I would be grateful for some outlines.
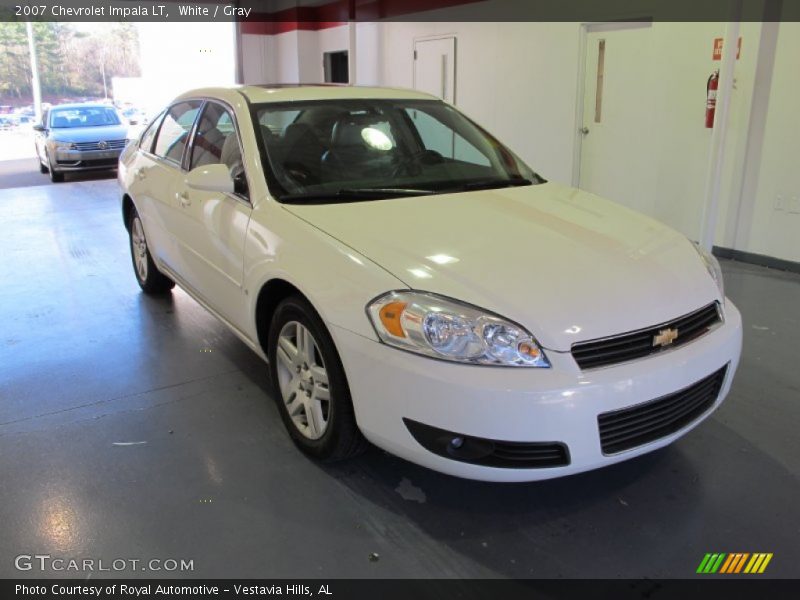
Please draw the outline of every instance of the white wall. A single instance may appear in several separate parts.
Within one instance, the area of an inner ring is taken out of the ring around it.
[[[356,24],[356,84],[413,87],[413,40],[429,36],[456,35],[456,105],[504,141],[546,178],[571,184],[578,139],[576,113],[581,28],[579,23],[381,22]],[[716,239],[715,244],[800,261],[800,214],[788,213],[793,197],[800,199],[800,117],[796,106],[800,93],[800,24],[782,22],[778,41],[760,169],[756,169],[757,185],[740,199],[745,170],[748,144],[755,132],[749,130],[762,24],[742,23],[742,54],[735,67],[736,86],[732,99]],[[706,77],[721,64],[711,60],[713,38],[724,36],[725,23],[653,23],[653,73],[641,78],[654,86],[652,132],[656,173],[654,189],[641,191],[653,196],[651,214],[695,240],[699,238],[707,172],[711,131],[703,126]],[[250,73],[273,73],[273,81],[322,81],[322,52],[349,48],[347,25],[317,32],[299,31],[272,36],[271,66],[251,67],[245,54],[245,81],[250,81]],[[776,195],[783,195],[786,210],[774,210]]]
[[[243,34],[241,38],[241,51],[243,58],[243,81],[252,84],[276,82],[275,49],[275,36],[267,35]]]
[[[298,30],[274,35],[242,34],[243,74],[245,83],[310,83],[324,81],[323,56],[325,52],[344,50],[349,50],[348,26],[341,26],[314,31]]]
[[[574,23],[480,23],[393,22],[380,24],[378,54],[381,58],[377,70],[377,84],[413,88],[413,48],[415,38],[452,34],[456,36],[456,106],[495,134],[545,177],[567,182],[571,180],[577,80],[579,25]],[[360,28],[358,32],[358,55],[373,52],[364,46]],[[359,68],[359,83],[364,69]]]
[[[188,22],[177,25],[173,23],[147,22],[136,23],[140,37],[142,81],[148,92],[145,109],[153,114],[179,94],[193,88],[217,85],[230,85],[235,83],[235,31],[233,22]]]
[[[760,165],[752,215],[752,223],[740,249],[794,261],[800,261],[800,109],[800,23],[794,22],[779,23],[778,36]],[[783,209],[776,209],[778,195],[783,198]]]

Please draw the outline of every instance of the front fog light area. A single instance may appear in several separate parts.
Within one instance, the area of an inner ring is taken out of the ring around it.
[[[419,292],[390,292],[371,303],[366,309],[380,339],[386,344],[428,356],[465,363],[502,366],[546,368],[550,366],[548,360],[532,335],[523,328],[498,316],[459,302],[432,294]]]

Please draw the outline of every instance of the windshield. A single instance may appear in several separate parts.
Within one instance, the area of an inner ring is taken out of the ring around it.
[[[58,109],[58,108],[51,109],[51,113],[50,120],[52,128],[68,128],[85,127],[118,125],[121,123],[118,115],[115,109],[103,106],[91,106],[89,107],[79,107]]]
[[[265,165],[271,190],[278,199],[285,202],[331,202],[349,200],[364,200],[532,184],[543,181],[512,152],[499,143],[496,139],[453,108],[437,100],[369,100],[359,99],[259,104],[254,106],[253,113],[266,153]]]

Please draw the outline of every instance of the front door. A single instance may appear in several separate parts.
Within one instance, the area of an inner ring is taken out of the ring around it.
[[[243,282],[244,248],[246,233],[252,209],[248,197],[248,187],[242,160],[241,145],[232,111],[220,103],[208,101],[203,110],[189,149],[189,170],[211,164],[223,163],[228,167],[236,183],[236,192],[232,194],[191,189],[183,181],[175,191],[178,203],[175,226],[175,232],[182,269],[181,275],[187,284],[209,305],[237,328],[245,330],[247,321],[244,309]]]

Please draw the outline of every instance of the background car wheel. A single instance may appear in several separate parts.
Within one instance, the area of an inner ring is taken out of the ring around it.
[[[158,270],[152,258],[148,248],[141,220],[134,208],[131,218],[129,228],[131,256],[135,274],[140,287],[147,294],[159,294],[166,293],[174,287],[175,283]]]
[[[331,337],[319,316],[307,301],[300,297],[289,297],[278,306],[273,316],[268,337],[268,357],[275,398],[282,418],[293,440],[304,452],[319,459],[331,462],[352,457],[362,452],[368,446],[357,426],[345,373]]]
[[[48,158],[48,169],[50,176],[51,182],[55,183],[59,183],[64,181],[64,173],[56,172],[53,168]]]
[[[48,167],[39,159],[38,161],[40,173],[44,174],[48,173]]]

